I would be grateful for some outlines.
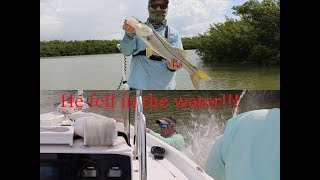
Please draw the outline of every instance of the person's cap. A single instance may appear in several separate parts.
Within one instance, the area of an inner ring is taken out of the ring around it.
[[[148,0],[148,5],[151,1],[152,2],[157,0]],[[168,3],[166,4],[169,4],[169,0],[164,0]]]
[[[156,121],[157,124],[169,124],[173,126],[176,126],[176,119],[172,116],[165,116],[161,118]]]

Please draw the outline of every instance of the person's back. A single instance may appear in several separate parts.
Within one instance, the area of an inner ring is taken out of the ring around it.
[[[237,180],[241,179],[246,180],[280,180],[280,109],[265,109],[252,111],[241,114],[229,120],[226,125],[224,133],[215,143],[209,153],[205,167],[205,171],[216,180]]]

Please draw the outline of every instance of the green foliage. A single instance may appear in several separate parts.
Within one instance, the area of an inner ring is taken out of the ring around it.
[[[254,62],[261,63],[266,65],[271,64],[280,64],[280,4],[279,0],[264,0],[261,2],[254,0],[249,0],[242,5],[233,7],[234,14],[240,16],[239,20],[227,18],[225,22],[213,24],[206,33],[199,35],[199,39],[197,45],[197,54],[206,61],[211,62],[223,62],[227,61],[238,62]]]
[[[251,32],[252,32],[252,28],[245,22],[231,19],[228,19],[223,23],[214,24],[210,29],[206,35],[200,36],[202,40],[197,49],[200,55],[205,59],[210,59],[213,61],[237,61],[246,57],[250,54],[250,45],[256,43],[254,36]]]
[[[55,40],[51,41],[40,41],[40,57],[66,56],[79,55],[103,54],[119,53],[119,49],[115,46],[120,43],[120,40],[95,40],[73,41],[68,41]],[[182,38],[183,46],[184,44],[184,49],[196,49],[196,45],[195,41],[196,37],[192,38]]]
[[[196,49],[198,48],[197,44],[198,46],[198,42],[199,38],[197,37],[184,37],[186,38],[181,38],[184,50]]]
[[[119,53],[119,49],[115,46],[120,43],[120,40],[96,40],[74,41],[68,41],[55,40],[51,41],[40,41],[40,57],[64,56],[80,55],[101,54]]]
[[[274,49],[270,49],[269,47],[261,45],[255,45],[252,50],[250,56],[249,54],[248,60],[253,62],[254,61],[258,62],[265,65],[273,64],[277,64],[280,63],[280,57],[278,57],[278,52]]]

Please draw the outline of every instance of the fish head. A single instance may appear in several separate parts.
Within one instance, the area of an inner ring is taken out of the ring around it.
[[[153,35],[153,32],[151,28],[145,24],[143,23],[139,23],[137,26],[137,28],[135,30],[138,35],[143,37],[147,37]]]
[[[142,37],[147,37],[153,35],[153,32],[151,28],[144,23],[134,17],[129,18],[126,22],[129,25],[134,28],[135,28],[136,34]]]

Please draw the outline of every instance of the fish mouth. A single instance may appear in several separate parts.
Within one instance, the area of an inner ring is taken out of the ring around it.
[[[133,16],[129,18],[132,20],[134,20],[140,23],[144,23],[143,22]]]
[[[137,34],[138,34],[144,37],[149,36],[153,34],[153,32],[149,30],[146,26],[147,25],[136,18],[132,16],[133,17],[131,17],[127,20],[124,22],[135,29]]]
[[[125,20],[125,23],[133,27],[134,28],[140,28],[141,29],[141,24],[142,22],[136,18],[132,16],[133,17],[128,18],[130,19]],[[140,23],[140,27],[139,26]]]

